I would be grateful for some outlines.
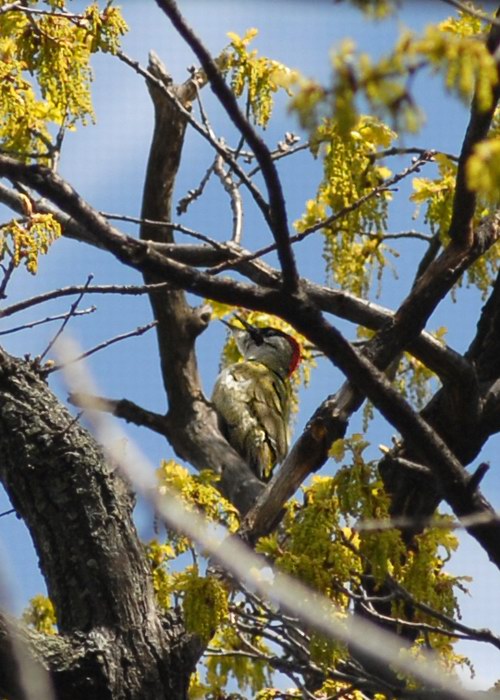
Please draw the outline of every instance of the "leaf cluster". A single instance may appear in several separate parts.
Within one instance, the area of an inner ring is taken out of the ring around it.
[[[322,159],[323,174],[315,199],[306,202],[306,213],[294,225],[300,233],[335,213],[351,206],[382,183],[392,172],[376,160],[377,154],[391,145],[397,134],[375,117],[361,116],[348,132],[343,132],[335,120],[326,120],[315,129],[311,137],[310,145],[312,154]],[[370,285],[372,273],[375,269],[379,278],[387,263],[386,255],[390,250],[383,242],[383,234],[387,227],[388,205],[391,198],[390,192],[382,192],[379,196],[368,199],[343,217],[322,227],[325,243],[324,253],[328,271],[334,281],[341,287],[358,295],[365,295]]]
[[[426,530],[417,539],[415,548],[409,553],[398,529],[363,529],[363,521],[387,523],[389,516],[389,500],[374,464],[365,460],[362,455],[368,444],[359,433],[349,439],[336,441],[332,449],[332,458],[344,464],[333,477],[314,477],[310,486],[304,488],[304,501],[301,506],[297,501],[289,504],[281,531],[260,540],[258,550],[272,559],[277,566],[333,600],[341,613],[350,610],[354,602],[382,590],[391,581],[400,586],[414,599],[451,618],[458,614],[457,589],[462,590],[462,580],[446,573],[443,567],[457,544],[456,536],[444,526]],[[391,604],[391,614],[395,620],[407,620],[411,622],[428,622],[430,617],[420,612],[409,611],[403,600],[395,596]],[[334,666],[340,654],[347,651],[315,639],[315,655],[322,648],[325,654],[324,663]],[[448,657],[453,652],[449,636],[436,635],[434,649]],[[367,572],[373,582],[373,590],[369,593],[364,589]],[[419,636],[415,644],[422,643]]]
[[[0,69],[0,140],[3,149],[23,155],[25,159],[46,157],[49,162],[56,145],[52,140],[51,129],[73,129],[79,121],[84,124],[94,118],[90,90],[92,75],[90,60],[92,54],[99,51],[115,53],[119,46],[119,38],[128,29],[119,11],[109,2],[101,13],[97,3],[93,3],[78,16],[67,11],[64,2],[42,2],[51,10],[40,14],[29,11],[39,3],[35,0],[0,14],[0,55],[2,59]]]
[[[409,554],[398,530],[389,529],[379,533],[356,528],[358,521],[388,518],[389,501],[373,464],[364,460],[363,453],[369,444],[359,434],[348,440],[340,440],[333,446],[332,457],[344,464],[334,477],[315,477],[310,486],[305,488],[303,503],[289,502],[282,528],[259,542],[256,549],[282,570],[292,574],[336,603],[340,615],[348,613],[362,588],[367,569],[379,588],[390,578],[406,589],[415,598],[452,617],[458,612],[455,590],[460,581],[444,572],[444,564],[457,543],[452,534],[445,529],[430,530],[421,535],[415,550]],[[270,651],[259,630],[264,631],[268,623],[266,610],[262,609],[261,618],[253,616],[253,631],[246,634],[239,631],[239,614],[245,614],[238,604],[236,591],[230,594],[222,582],[213,576],[201,576],[199,563],[182,567],[182,555],[192,547],[187,538],[171,532],[164,545],[155,540],[148,545],[147,554],[151,564],[155,589],[159,604],[168,608],[174,601],[181,604],[187,628],[211,643],[206,662],[206,676],[193,682],[192,698],[222,691],[231,677],[237,681],[240,690],[250,689],[254,693],[271,687],[272,669],[269,665]],[[209,474],[192,475],[184,468],[172,462],[163,464],[158,473],[160,488],[175,488],[187,504],[204,512],[212,522],[228,524],[234,530],[236,523],[234,509],[220,497]],[[346,647],[313,635],[308,644],[311,661],[325,667],[333,667],[349,657]],[[444,641],[437,634],[433,647],[445,656],[448,664],[453,665],[453,647],[448,638]],[[404,619],[408,612],[400,599],[395,598],[391,609],[395,619]],[[427,621],[427,615],[415,615],[411,621]]]
[[[27,608],[23,613],[22,618],[25,623],[41,633],[49,635],[53,635],[57,633],[57,621],[54,608],[52,602],[48,597],[38,594],[31,599]]]
[[[231,88],[236,96],[241,97],[246,91],[247,101],[247,109],[255,124],[264,127],[268,124],[273,108],[273,94],[282,89],[288,91],[289,86],[294,79],[295,72],[279,62],[263,56],[259,56],[257,50],[249,50],[248,46],[258,34],[258,30],[253,28],[246,31],[243,37],[233,32],[227,33],[231,41],[229,48],[224,52],[223,72],[229,76]]]
[[[422,115],[417,108],[412,89],[415,76],[425,68],[442,75],[446,88],[465,102],[469,101],[473,92],[479,110],[485,111],[491,106],[498,77],[494,58],[486,48],[481,22],[465,13],[458,18],[450,18],[435,26],[428,26],[421,35],[405,30],[391,52],[376,61],[365,53],[358,51],[353,41],[346,39],[332,57],[332,79],[330,85],[324,86],[315,81],[301,77],[296,78],[297,91],[291,104],[303,126],[312,131],[325,119],[335,119],[342,133],[348,133],[358,120],[359,104],[368,104],[372,114],[391,119],[398,131],[416,131],[422,123]]]
[[[29,201],[26,197],[28,216],[21,219],[14,219],[0,226],[0,260],[10,259],[12,265],[17,268],[22,263],[31,274],[36,274],[38,267],[38,261],[39,255],[47,253],[50,246],[55,240],[61,236],[61,227],[58,221],[50,214],[33,213]]]
[[[421,207],[425,207],[424,220],[433,235],[439,236],[444,246],[449,243],[448,232],[451,220],[457,171],[457,165],[445,154],[436,154],[435,158],[438,168],[438,176],[434,178],[417,177],[413,179],[413,193],[410,198],[417,205],[414,215],[415,220],[419,216]],[[482,200],[477,208],[474,219],[476,226],[488,212],[488,205],[493,202],[494,193],[499,179],[500,161],[494,163],[495,157],[483,170],[482,155],[488,160],[488,154],[494,153],[500,144],[500,136],[494,130],[490,138],[479,143],[467,162],[466,171],[471,185],[482,194]],[[489,251],[468,268],[464,276],[457,284],[457,289],[465,283],[477,287],[485,298],[497,274],[498,264],[499,245],[495,244]]]

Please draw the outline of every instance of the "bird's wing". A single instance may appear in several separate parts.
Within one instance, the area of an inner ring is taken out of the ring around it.
[[[212,399],[218,411],[222,429],[231,445],[237,450],[261,478],[268,478],[275,464],[283,459],[286,454],[288,446],[289,391],[284,381],[259,362],[241,362],[225,369],[219,377],[215,385]]]

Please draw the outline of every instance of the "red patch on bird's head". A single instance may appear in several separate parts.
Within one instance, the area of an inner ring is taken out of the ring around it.
[[[288,371],[289,375],[292,375],[297,368],[300,362],[301,358],[301,348],[300,344],[296,340],[296,339],[291,336],[287,335],[287,338],[291,346],[292,346],[293,352]]]

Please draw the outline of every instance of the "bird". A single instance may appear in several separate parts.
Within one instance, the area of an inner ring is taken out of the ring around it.
[[[273,327],[257,327],[236,316],[242,327],[223,321],[232,332],[243,360],[225,367],[216,379],[212,396],[212,401],[218,417],[219,428],[229,443],[244,460],[259,479],[268,482],[275,466],[283,461],[288,451],[291,398],[290,378],[300,362],[301,351],[299,343],[293,337],[281,330]]]

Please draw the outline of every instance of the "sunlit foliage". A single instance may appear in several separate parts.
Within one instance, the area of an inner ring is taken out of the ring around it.
[[[38,632],[49,635],[54,635],[57,631],[56,627],[57,621],[53,605],[48,597],[41,595],[36,595],[31,599],[29,604],[22,617],[23,621],[34,628]]]
[[[28,160],[33,158],[50,163],[65,131],[94,118],[90,89],[92,74],[90,63],[91,54],[99,51],[115,53],[119,47],[119,38],[128,30],[119,10],[110,3],[101,11],[97,3],[92,3],[79,16],[65,9],[65,2],[40,2],[36,0],[0,13],[0,143],[2,148]],[[41,13],[30,13],[31,8],[47,10]]]
[[[325,117],[334,116],[342,133],[348,133],[359,118],[359,102],[366,101],[373,115],[390,119],[399,132],[415,132],[421,125],[423,116],[418,108],[411,88],[417,74],[425,70],[442,75],[446,89],[468,103],[474,91],[479,110],[487,110],[492,104],[493,92],[498,80],[495,62],[485,45],[482,29],[476,18],[464,13],[459,20],[450,19],[436,26],[429,25],[420,36],[404,29],[392,52],[375,61],[366,53],[358,51],[353,41],[346,39],[332,56],[332,82],[326,86],[302,77],[296,79],[299,89],[292,103],[304,127],[311,130],[317,127]]]
[[[225,72],[229,73],[231,86],[236,96],[241,97],[246,90],[248,108],[252,117],[256,124],[265,127],[271,117],[273,106],[273,94],[280,89],[287,89],[296,73],[279,62],[259,55],[256,49],[248,50],[248,46],[258,34],[258,30],[252,27],[241,37],[232,31],[228,35],[231,41],[230,49],[226,51],[224,56]]]
[[[61,227],[58,221],[50,214],[33,213],[29,207],[30,211],[29,215],[21,219],[14,219],[0,226],[0,262],[7,259],[15,267],[23,264],[31,274],[35,274],[38,269],[39,255],[47,253],[51,243],[61,235]]]
[[[465,579],[446,573],[446,563],[457,546],[457,539],[448,527],[449,517],[440,515],[436,520],[438,527],[427,529],[417,538],[416,546],[408,551],[398,529],[372,527],[373,522],[387,523],[389,501],[374,463],[363,458],[369,443],[359,433],[349,439],[336,441],[330,455],[340,466],[334,477],[317,476],[303,491],[302,501],[289,501],[281,528],[258,542],[257,550],[267,561],[329,597],[336,604],[339,616],[346,614],[359,599],[369,563],[373,596],[389,587],[393,594],[388,612],[400,627],[408,619],[417,631],[412,642],[416,654],[430,642],[425,625],[432,625],[432,646],[444,668],[451,669],[468,661],[454,651],[453,638],[444,627],[440,635],[438,622],[429,610],[453,619],[458,615],[457,591],[463,590]],[[210,693],[222,692],[233,678],[241,691],[262,692],[258,697],[272,697],[273,650],[266,641],[266,629],[273,616],[272,607],[260,607],[251,594],[229,589],[221,578],[201,575],[199,562],[182,567],[182,556],[191,547],[186,539],[180,546],[177,537],[169,537],[163,546],[156,541],[148,546],[158,600],[168,607],[172,598],[182,605],[188,628],[210,641],[206,655],[204,675],[193,678],[191,697],[210,697]],[[185,501],[198,509],[211,511],[215,522],[232,522],[232,509],[222,498],[217,508],[197,477],[170,462],[166,471],[174,476],[167,479],[170,485],[175,482]],[[343,646],[313,635],[302,640],[311,661],[325,669],[332,669],[349,659],[349,651]],[[276,644],[286,645],[286,635],[273,635]],[[408,606],[408,600],[416,601],[429,608]],[[165,465],[158,474],[165,489]],[[335,684],[338,692],[342,684]]]
[[[467,104],[473,98],[480,112],[490,109],[498,78],[495,63],[484,44],[484,22],[463,12],[418,34],[403,29],[393,49],[376,60],[346,39],[331,55],[332,80],[323,85],[250,48],[258,32],[252,28],[242,36],[229,32],[230,43],[217,63],[257,129],[266,128],[272,116],[275,95],[280,89],[291,95],[290,112],[308,139],[309,155],[318,161],[321,171],[313,197],[304,202],[304,213],[294,225],[299,236],[322,232],[325,276],[335,286],[364,298],[379,290],[383,275],[398,252],[386,242],[393,193],[388,185],[395,172],[386,165],[390,156],[398,154],[399,136],[419,130],[424,118],[413,93],[413,84],[420,74],[439,74],[445,90]],[[334,476],[316,476],[303,488],[300,499],[288,502],[281,525],[257,543],[256,550],[263,558],[263,570],[276,566],[331,599],[341,620],[370,595],[387,595],[387,626],[400,631],[411,630],[408,654],[421,655],[430,647],[447,673],[468,662],[454,650],[455,639],[446,621],[459,618],[457,593],[464,589],[464,580],[447,572],[446,565],[458,543],[446,516],[436,516],[435,527],[424,529],[409,550],[401,531],[389,525],[389,499],[375,464],[364,456],[369,446],[366,436],[357,433],[334,443],[330,451]],[[90,57],[95,52],[117,53],[126,25],[118,9],[108,2],[103,10],[94,2],[79,15],[69,12],[64,0],[31,1],[0,14],[0,140],[2,151],[55,168],[65,132],[93,120]],[[221,698],[231,683],[260,700],[279,697],[272,674],[278,669],[276,649],[288,660],[289,642],[297,630],[278,610],[212,572],[206,558],[184,534],[172,531],[162,532],[145,546],[158,605],[163,609],[181,607],[187,629],[208,643],[203,669],[192,677],[190,698]],[[448,246],[458,159],[435,152],[431,172],[413,177],[411,200],[416,206],[415,217],[443,247]],[[214,528],[225,527],[232,535],[239,529],[239,513],[217,490],[217,475],[207,471],[194,475],[174,461],[162,462],[157,474],[159,493],[172,490],[190,508],[206,517]],[[35,274],[39,257],[62,232],[54,216],[35,212],[27,196],[25,214],[0,227],[0,261],[5,268],[23,265]],[[475,224],[500,200],[500,115],[489,136],[475,147],[466,165],[467,185],[480,199]],[[237,315],[258,326],[274,326],[294,336],[302,347],[300,370],[293,376],[295,408],[300,387],[307,385],[315,368],[315,349],[279,318],[210,301],[214,318],[238,324]],[[435,387],[435,376],[424,364],[405,352],[392,380],[400,393],[420,410]],[[300,629],[302,661],[324,671],[335,671],[351,657],[347,648]],[[486,294],[498,269],[498,245],[466,272],[465,281]],[[54,634],[56,619],[50,600],[39,596],[33,599],[23,619],[40,632]],[[341,680],[329,677],[311,697],[347,697],[356,700],[362,696]],[[378,20],[396,9],[398,2],[355,0],[351,3]],[[230,332],[222,353],[222,366],[241,359]],[[29,14],[34,7],[43,7],[47,13]],[[372,333],[360,328],[361,339]],[[435,334],[442,341],[446,329]]]
[[[380,275],[386,264],[386,254],[391,251],[383,242],[383,234],[387,227],[388,204],[391,198],[390,192],[381,191],[379,195],[369,198],[344,216],[331,218],[334,214],[347,209],[378,187],[391,175],[391,171],[377,160],[382,151],[390,146],[396,135],[391,129],[375,118],[363,115],[348,133],[341,132],[336,121],[326,120],[316,128],[311,137],[311,150],[314,156],[322,159],[323,177],[315,199],[307,201],[305,215],[295,224],[299,233],[325,222],[321,229],[325,239],[325,257],[329,274],[338,285],[359,295],[365,295],[370,285],[373,271]]]

